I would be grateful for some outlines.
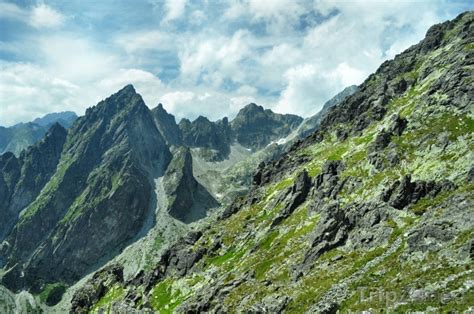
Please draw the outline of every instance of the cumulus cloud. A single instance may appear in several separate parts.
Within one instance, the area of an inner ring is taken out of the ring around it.
[[[69,110],[76,110],[80,108],[77,103],[79,96],[79,87],[69,81],[56,78],[50,75],[38,66],[32,64],[18,63],[8,63],[2,62],[0,65],[0,93],[1,97],[0,114],[0,125],[11,125],[23,121],[30,121],[35,118],[50,112]]]
[[[36,5],[0,1],[0,18],[6,28],[0,35],[0,85],[0,125],[29,120],[46,112],[62,110],[75,110],[78,114],[127,84],[132,83],[151,108],[161,101],[167,109],[179,117],[194,118],[203,114],[215,120],[227,115],[231,117],[243,106],[250,102],[256,102],[280,112],[295,113],[306,116],[316,113],[327,100],[348,85],[360,83],[384,61],[422,39],[429,26],[455,16],[463,10],[472,9],[473,5],[438,0],[410,2],[405,1],[283,0],[229,0],[224,2],[173,0],[153,0],[115,5],[113,1],[105,0],[90,8],[81,2],[67,2],[58,7],[38,1]]]
[[[42,3],[37,5],[30,8],[23,8],[13,3],[5,2],[0,2],[0,18],[15,20],[22,22],[31,26],[38,29],[45,28],[54,28],[62,26],[66,20],[65,16],[58,11],[51,7]]]
[[[281,93],[276,110],[283,112],[291,112],[305,115],[319,111],[324,101],[328,99],[346,86],[354,84],[359,84],[385,60],[393,57],[411,45],[422,39],[428,27],[442,19],[436,13],[436,2],[419,2],[414,10],[413,3],[405,2],[355,1],[349,3],[345,1],[332,1],[320,0],[315,2],[315,10],[322,15],[327,15],[334,11],[338,13],[309,30],[303,38],[300,48],[301,54],[305,56],[303,64],[297,62],[284,73],[286,84]]]
[[[40,4],[31,9],[30,23],[33,27],[38,28],[52,28],[61,26],[64,22],[65,18],[62,14],[50,7],[44,4]]]
[[[167,50],[172,49],[174,40],[170,34],[159,30],[154,30],[150,31],[140,31],[131,33],[121,34],[114,41],[127,52],[131,54],[149,50]]]
[[[166,0],[165,5],[166,15],[164,19],[165,22],[171,21],[179,18],[184,14],[187,0]]]
[[[234,117],[239,109],[251,102],[257,102],[256,98],[251,96],[233,95],[219,92],[198,90],[192,91],[186,90],[184,91],[172,91],[163,95],[160,100],[166,110],[171,112],[176,115],[177,119],[187,118],[192,120],[201,115],[215,121],[224,117]]]
[[[242,61],[250,55],[251,51],[249,42],[251,35],[247,30],[238,30],[230,37],[221,36],[204,40],[200,37],[195,38],[183,43],[183,48],[178,52],[180,60],[180,68],[183,79],[189,83],[195,83],[201,80],[214,87],[218,87],[227,79],[237,82],[243,82],[246,76],[240,64]]]

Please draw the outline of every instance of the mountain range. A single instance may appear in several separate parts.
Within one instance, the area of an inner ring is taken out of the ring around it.
[[[225,117],[215,122],[201,116],[193,121],[184,119],[177,123],[161,104],[150,110],[131,84],[90,108],[67,129],[57,122],[58,117],[34,122],[49,127],[42,139],[18,153],[7,152],[0,156],[0,258],[2,291],[9,296],[7,306],[33,311],[82,313],[91,312],[191,312],[324,313],[374,311],[467,311],[472,310],[474,241],[473,157],[474,145],[474,12],[466,12],[453,20],[431,27],[422,41],[383,64],[359,86],[350,86],[324,105],[323,109],[310,119],[275,113],[253,103],[243,107],[232,121]]]
[[[18,156],[20,152],[38,141],[44,137],[50,127],[55,123],[60,123],[64,128],[69,128],[78,116],[73,112],[67,111],[65,112],[48,114],[40,118],[36,118],[34,121],[26,123],[20,123],[10,127],[0,127],[0,154],[7,152],[11,152]]]

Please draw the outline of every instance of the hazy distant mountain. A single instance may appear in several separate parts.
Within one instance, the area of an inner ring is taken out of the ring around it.
[[[33,122],[24,123],[20,123],[8,128],[0,127],[0,154],[6,152],[11,152],[18,156],[22,150],[37,142],[44,137],[50,126],[57,122],[68,129],[77,118],[77,115],[73,112],[68,111],[66,112],[48,114],[40,118],[35,119]]]
[[[63,126],[63,127],[68,128],[72,125],[77,118],[77,116],[74,112],[70,111],[64,111],[66,112],[53,113],[47,114],[41,118],[37,118],[31,122],[38,125],[47,127],[57,122]]]

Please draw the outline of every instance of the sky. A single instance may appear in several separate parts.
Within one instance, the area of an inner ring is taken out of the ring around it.
[[[7,126],[32,120],[47,113],[71,110],[82,116],[84,111],[129,83],[133,84],[151,109],[160,103],[178,118],[193,119],[202,114],[214,121],[225,116],[232,118],[240,108],[252,101],[278,112],[309,116],[320,110],[324,102],[349,85],[359,84],[383,62],[422,39],[431,25],[453,18],[463,11],[474,9],[474,2],[469,0],[384,1],[334,0],[199,0],[92,0],[10,1],[0,0],[0,125]]]

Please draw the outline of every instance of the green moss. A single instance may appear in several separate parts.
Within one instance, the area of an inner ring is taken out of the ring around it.
[[[317,164],[313,164],[308,167],[308,175],[311,177],[316,177],[321,171],[322,170],[321,165]]]
[[[263,260],[257,264],[255,266],[255,277],[260,280],[264,278],[264,276],[266,273],[274,263],[274,259],[269,259],[267,260]]]
[[[264,250],[268,250],[271,248],[272,244],[272,243],[279,234],[278,230],[274,230],[270,232],[269,232],[265,238],[259,243],[259,248]]]
[[[90,313],[95,313],[104,311],[107,313],[112,313],[112,303],[122,298],[125,294],[125,292],[122,286],[118,285],[116,285],[109,289],[105,295],[97,302],[91,310]]]
[[[279,191],[284,189],[290,186],[294,183],[294,180],[291,176],[290,178],[287,178],[279,182],[273,187],[273,191]]]
[[[464,231],[457,236],[453,244],[453,247],[458,248],[465,244],[469,241],[474,240],[474,229],[472,229]]]
[[[429,196],[423,198],[413,205],[410,208],[411,211],[418,215],[422,215],[424,213],[430,208],[436,207],[438,206],[443,202],[451,195],[452,195],[452,191],[444,191],[446,192],[439,193],[437,196],[433,198]]]
[[[166,279],[155,286],[152,291],[150,297],[150,302],[153,310],[157,311],[162,314],[169,313],[173,313],[174,309],[182,303],[185,299],[180,290],[172,288],[172,279]]]
[[[236,253],[235,249],[229,249],[225,254],[213,257],[207,259],[207,263],[209,264],[218,265],[218,266],[223,264],[232,259],[236,257]]]
[[[41,302],[51,306],[56,304],[61,300],[62,296],[66,290],[66,286],[62,283],[51,283],[46,285],[42,292],[39,294],[39,298]]]
[[[474,43],[468,43],[470,44],[466,44],[464,47],[465,50],[470,51],[474,50]]]

